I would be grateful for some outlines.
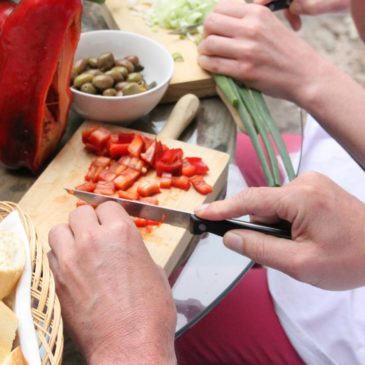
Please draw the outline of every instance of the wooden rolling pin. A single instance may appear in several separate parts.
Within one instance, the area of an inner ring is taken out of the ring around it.
[[[200,103],[199,99],[196,95],[192,94],[186,94],[179,99],[176,103],[169,117],[164,126],[158,135],[159,138],[164,138],[177,139],[185,129],[191,122],[195,117],[199,109]]]

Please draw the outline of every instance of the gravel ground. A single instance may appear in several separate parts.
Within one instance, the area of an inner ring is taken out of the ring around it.
[[[339,15],[326,15],[314,17],[303,17],[303,25],[301,30],[298,34],[329,60],[350,75],[365,87],[365,47],[359,38],[357,32],[350,15],[343,14]],[[299,113],[293,105],[281,102],[275,102],[271,108],[278,123],[284,131],[293,132],[297,132],[298,118]]]

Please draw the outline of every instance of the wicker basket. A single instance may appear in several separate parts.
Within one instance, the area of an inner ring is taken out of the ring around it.
[[[30,249],[32,264],[32,276],[31,299],[33,321],[38,338],[40,356],[43,364],[57,365],[61,364],[63,349],[63,325],[61,315],[60,305],[55,292],[55,285],[52,273],[50,270],[47,256],[41,245],[37,240],[36,232],[29,216],[16,204],[9,202],[0,202],[0,220],[4,219],[11,211],[17,210],[20,216],[30,244]]]

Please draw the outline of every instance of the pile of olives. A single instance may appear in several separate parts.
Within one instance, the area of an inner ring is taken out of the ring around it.
[[[134,55],[130,55],[123,58],[115,58],[113,54],[109,52],[103,54],[98,57],[91,57],[80,59],[75,62],[72,72],[72,87],[89,94],[97,94],[105,96],[121,96],[132,95],[144,92],[155,85],[148,85],[144,79],[142,73],[144,67],[140,65],[138,57]]]

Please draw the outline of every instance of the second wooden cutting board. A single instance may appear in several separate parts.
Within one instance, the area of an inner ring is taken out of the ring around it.
[[[54,225],[60,223],[67,223],[69,212],[75,208],[76,199],[65,192],[64,187],[74,187],[82,183],[88,167],[94,156],[86,152],[81,141],[82,130],[96,124],[92,122],[85,122],[40,176],[20,201],[20,206],[30,215],[38,233],[39,239],[47,246],[49,229]],[[206,181],[214,187],[214,191],[207,196],[201,195],[192,188],[187,192],[176,188],[164,190],[157,196],[160,205],[192,212],[194,208],[206,202],[215,200],[226,187],[229,158],[227,154],[202,147],[188,144],[164,137],[160,138],[168,146],[172,148],[182,148],[185,156],[201,156],[210,168],[209,173],[206,177]],[[169,275],[192,239],[191,234],[183,229],[163,224],[149,232],[141,231],[148,249],[156,263],[163,267]],[[105,124],[97,123],[100,125],[111,130],[133,131],[127,129]],[[147,176],[153,178],[154,172]]]
[[[201,68],[197,62],[197,49],[196,45],[193,41],[185,39],[180,39],[178,35],[170,34],[169,30],[161,29],[153,29],[147,25],[142,16],[137,14],[130,6],[127,0],[106,0],[106,5],[112,14],[120,29],[141,34],[153,39],[165,46],[172,54],[178,52],[183,56],[184,62],[175,62],[175,71],[171,82],[163,101],[175,101],[180,97],[188,92],[192,92],[199,97],[211,96],[216,94],[215,84],[210,75]]]

